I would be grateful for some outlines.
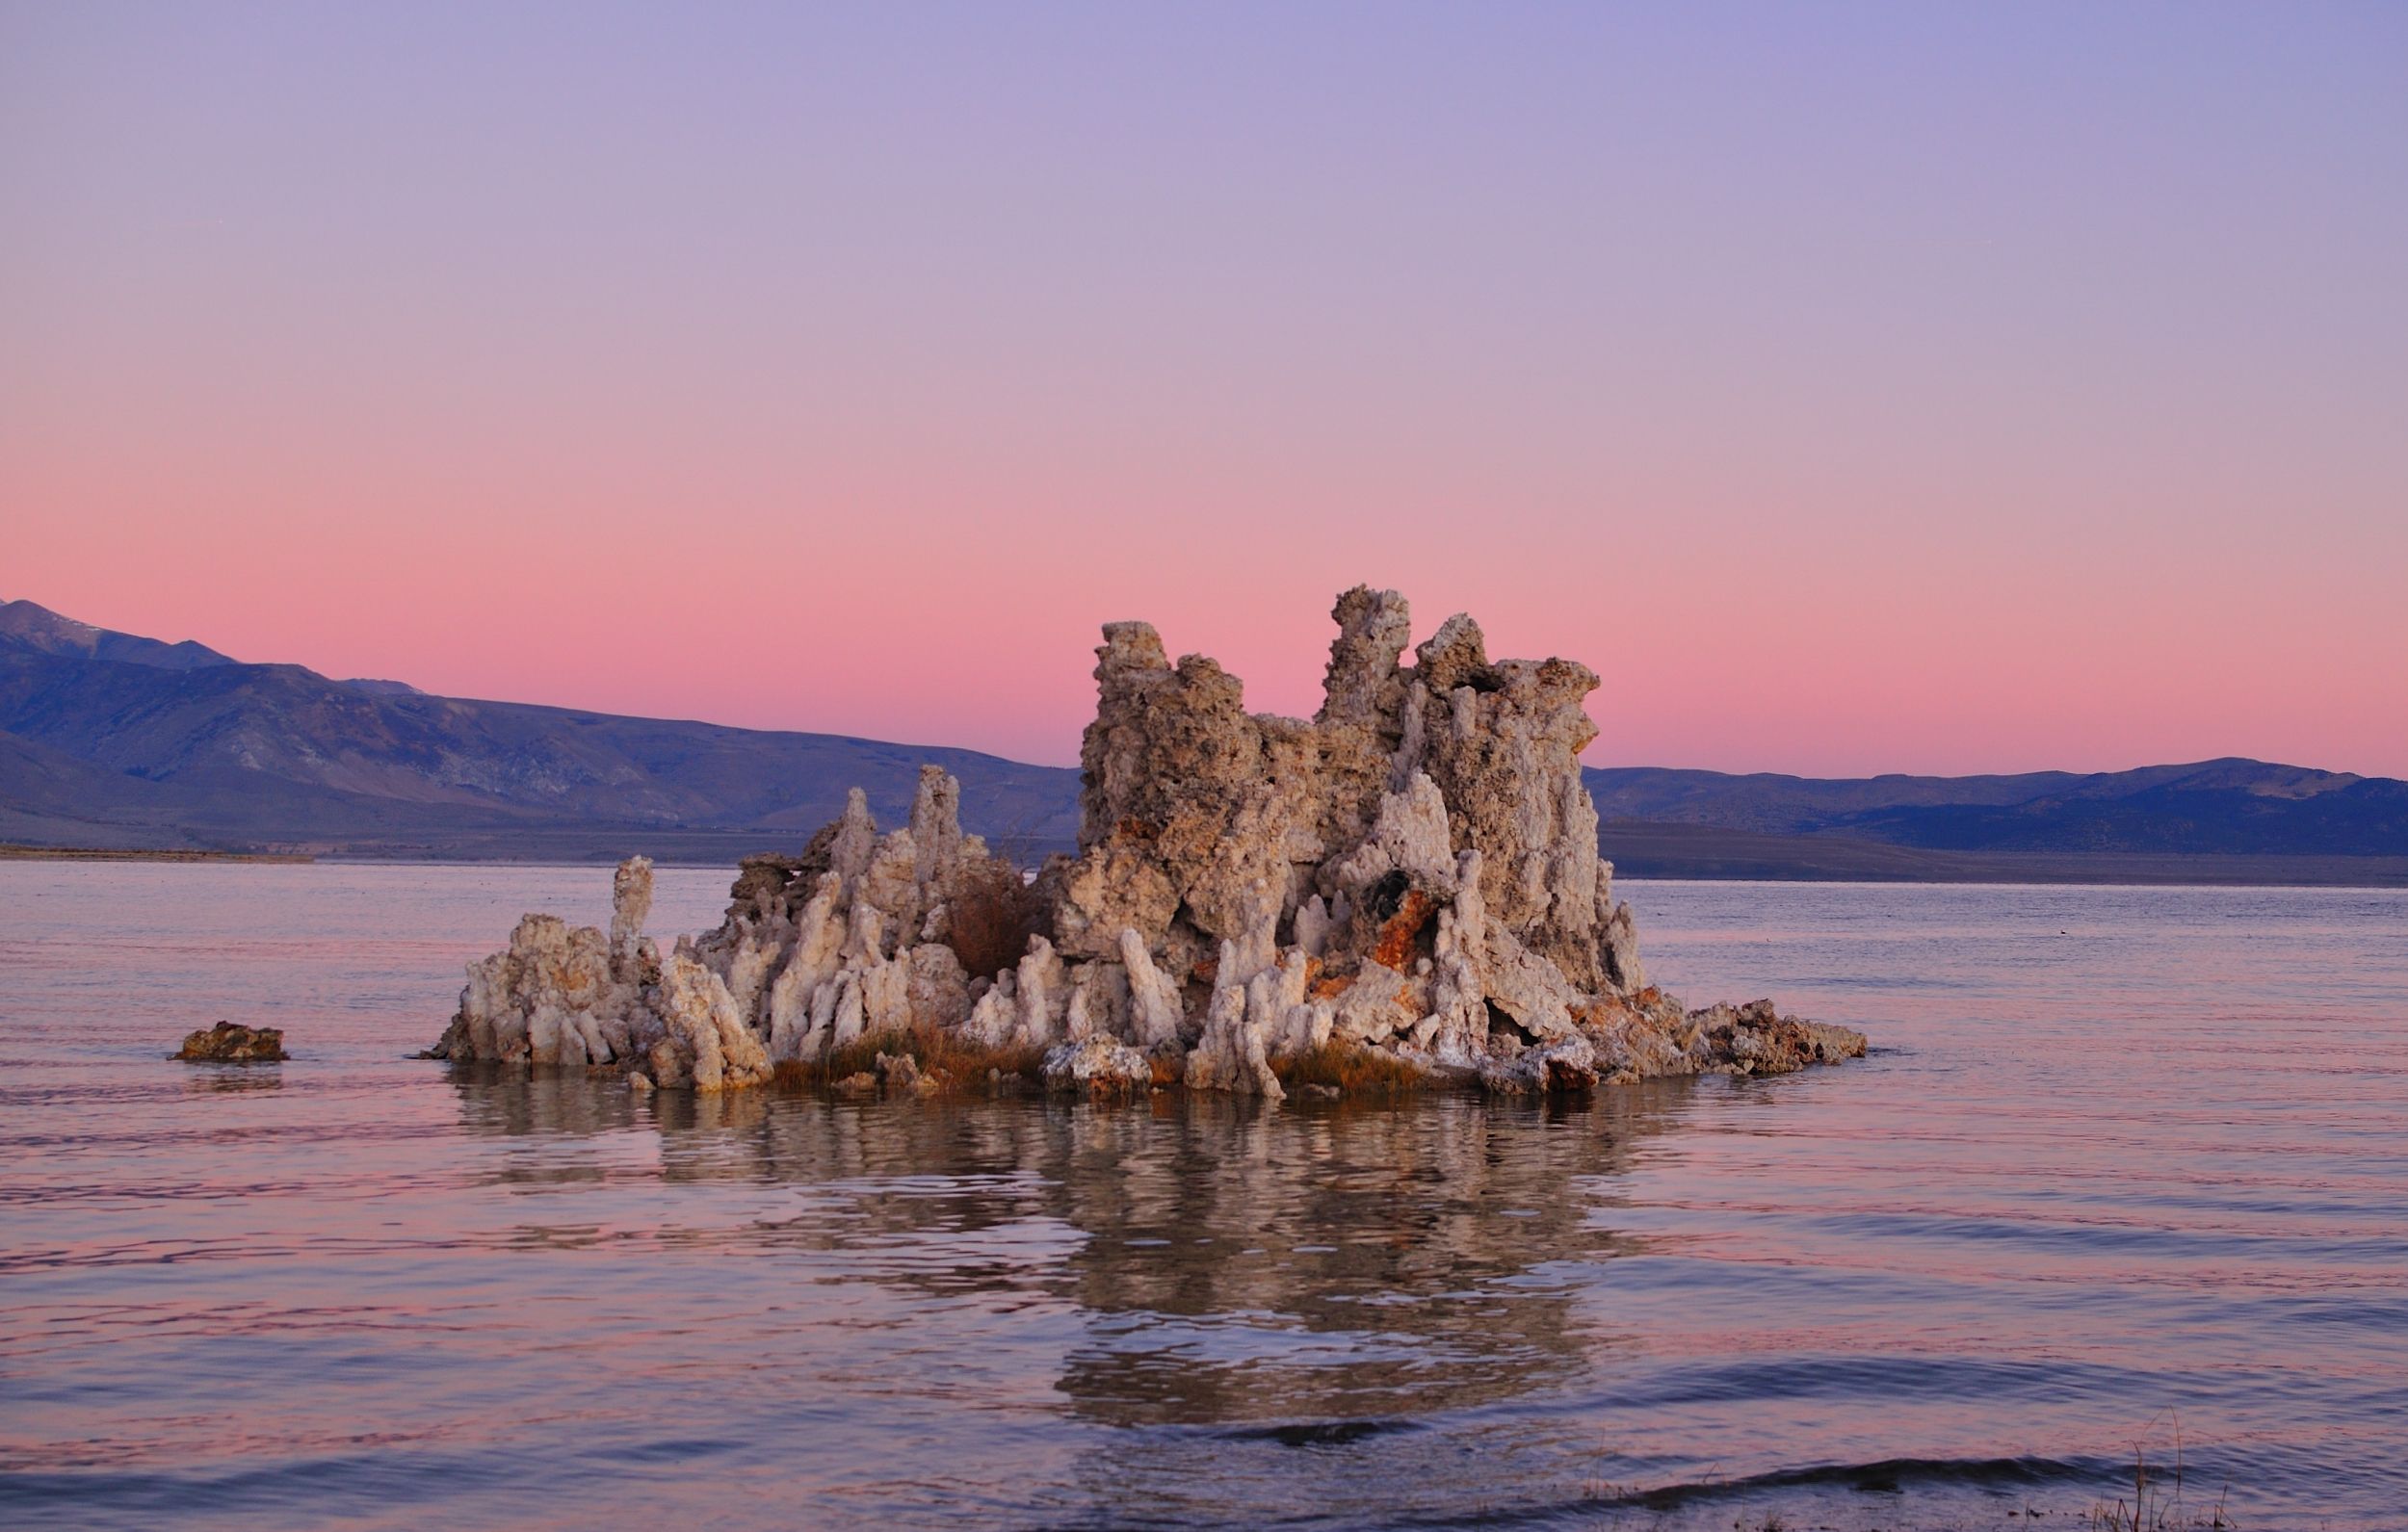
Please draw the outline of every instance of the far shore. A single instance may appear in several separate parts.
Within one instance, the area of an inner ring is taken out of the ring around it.
[[[1778,835],[1694,824],[1609,819],[1601,828],[1601,850],[1621,875],[1644,879],[2001,885],[2186,886],[2408,888],[2408,857],[2386,855],[2246,854],[2155,851],[1964,851],[1901,845],[1834,835]]]
[[[214,863],[308,864],[319,859],[307,853],[278,853],[182,848],[119,848],[40,846],[0,843],[0,860]]]
[[[1602,827],[1601,849],[1621,876],[1636,879],[1865,884],[2408,888],[2408,857],[2098,852],[1966,853],[1902,846],[1841,837],[1769,835],[1686,824],[1610,820]],[[113,848],[0,844],[0,860],[224,864],[336,864],[458,866],[609,866],[639,853],[663,866],[732,869],[746,855],[798,851],[803,838],[772,830],[667,830],[642,825],[578,828],[414,841],[305,843],[305,849],[278,852],[173,848]],[[1008,847],[1015,860],[1029,866],[1069,845],[1044,843]]]

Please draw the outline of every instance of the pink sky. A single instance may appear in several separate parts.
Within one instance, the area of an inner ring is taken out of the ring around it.
[[[448,692],[1075,758],[1097,624],[1138,615],[1244,677],[1257,709],[1311,711],[1335,591],[1359,580],[1406,591],[1421,634],[1469,609],[1501,655],[1568,654],[1603,672],[1591,761],[1819,773],[2109,768],[2231,753],[2408,776],[2408,27],[2385,12],[2167,12],[2155,29],[2065,12],[1762,13],[1749,29],[1523,11],[1496,27],[1340,11],[1199,31],[1101,12],[891,33],[877,18],[630,12],[580,30],[562,15],[0,11],[0,590],[104,625]]]

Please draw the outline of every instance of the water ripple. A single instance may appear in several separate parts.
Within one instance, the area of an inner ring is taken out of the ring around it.
[[[2408,896],[2331,891],[1633,887],[1662,975],[1694,996],[1762,994],[1876,1032],[1862,1064],[1767,1081],[1657,1082],[1557,1107],[1438,1098],[1399,1109],[1168,1100],[1118,1110],[1021,1102],[891,1105],[778,1096],[639,1099],[607,1081],[459,1070],[416,1061],[471,956],[528,907],[596,918],[608,888],[588,870],[8,866],[0,873],[13,928],[0,943],[0,1520],[110,1527],[643,1523],[1086,1526],[2021,1526],[2131,1495],[2133,1452],[2254,1529],[2388,1527],[2408,1488]],[[180,1032],[225,1016],[286,1026],[299,1056],[268,1070],[193,1070],[163,1058]],[[707,924],[725,878],[672,870],[661,879],[664,928]],[[128,934],[125,910],[174,910],[176,930]]]

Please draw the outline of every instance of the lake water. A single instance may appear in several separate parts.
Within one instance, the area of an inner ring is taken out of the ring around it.
[[[2184,1472],[2173,1525],[2212,1512],[2251,1529],[2408,1525],[2408,896],[2397,892],[1629,884],[1652,969],[1692,1003],[1763,995],[1873,1035],[1868,1060],[1775,1080],[1655,1083],[1557,1109],[1443,1096],[1400,1108],[1176,1100],[1114,1108],[1028,1103],[841,1104],[764,1093],[641,1099],[603,1079],[491,1078],[406,1057],[441,1031],[466,959],[496,947],[522,909],[604,918],[608,870],[0,864],[0,1521],[22,1526],[628,1525],[1987,1527],[2070,1525],[2132,1491],[2133,1454]],[[285,1026],[295,1061],[244,1070],[165,1062],[181,1032],[222,1018]],[[655,933],[715,923],[728,874],[665,870]]]

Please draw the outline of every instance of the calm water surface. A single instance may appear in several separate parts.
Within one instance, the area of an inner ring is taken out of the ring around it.
[[[1562,1110],[1441,1098],[1398,1109],[1170,1101],[1115,1109],[1026,1103],[853,1104],[765,1094],[639,1100],[610,1081],[501,1078],[405,1057],[441,1030],[461,969],[530,907],[603,919],[607,870],[0,865],[0,1521],[28,1526],[1101,1525],[1881,1527],[2070,1525],[2130,1489],[2132,1452],[2185,1465],[2183,1510],[2267,1529],[2408,1526],[2408,895],[2362,892],[1632,884],[1656,974],[1693,1001],[1761,995],[1874,1034],[1868,1061],[1778,1080],[1651,1084]],[[163,1061],[182,1031],[224,1018],[282,1026],[300,1057],[278,1068],[207,1068]],[[665,871],[656,933],[714,923],[727,874]]]

